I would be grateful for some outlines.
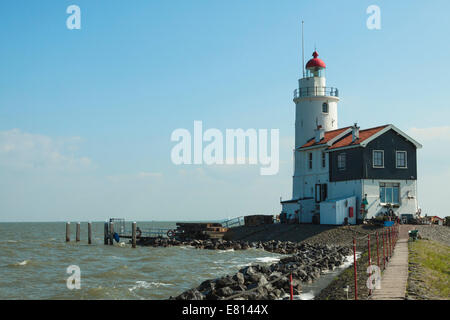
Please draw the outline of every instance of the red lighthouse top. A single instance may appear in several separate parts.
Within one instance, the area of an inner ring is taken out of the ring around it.
[[[318,58],[319,54],[318,55],[317,51],[314,51],[313,55],[313,59],[309,60],[306,65],[306,69],[318,67],[319,68],[326,68],[326,64],[322,60]]]

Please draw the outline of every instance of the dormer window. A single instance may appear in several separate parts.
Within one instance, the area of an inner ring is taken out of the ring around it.
[[[373,153],[373,167],[376,168],[384,168],[384,151],[382,150],[374,150]]]

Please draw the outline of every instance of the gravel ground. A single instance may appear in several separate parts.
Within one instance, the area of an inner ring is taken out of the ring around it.
[[[448,246],[450,246],[450,227],[446,226],[432,225],[416,225],[418,226],[414,226],[414,228],[419,230],[419,234],[423,239],[427,239],[439,242]]]
[[[234,240],[257,241],[279,240],[281,241],[304,242],[312,244],[331,245],[351,245],[353,237],[360,238],[364,237],[368,234],[381,229],[377,227],[365,225],[343,226],[332,226],[305,224],[295,224],[291,225],[283,224],[275,224],[271,225],[265,225],[253,227],[239,227],[231,229],[226,236],[227,239]],[[367,240],[361,240],[357,242],[358,249],[365,249],[367,245]]]

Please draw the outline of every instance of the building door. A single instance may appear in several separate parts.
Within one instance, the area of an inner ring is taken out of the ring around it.
[[[316,184],[315,187],[315,199],[316,203],[318,203],[326,200],[327,196],[327,184]]]

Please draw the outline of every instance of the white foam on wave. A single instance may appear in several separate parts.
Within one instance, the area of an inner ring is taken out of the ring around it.
[[[23,261],[16,264],[16,265],[20,266],[24,266],[28,264],[30,260],[25,260]]]
[[[190,250],[194,248],[193,246],[179,246],[180,249],[188,250],[189,249]]]
[[[172,286],[172,284],[165,283],[159,282],[154,282],[140,281],[136,281],[136,285],[131,288],[129,288],[130,293],[131,292],[137,289],[143,289],[158,288],[162,286]]]
[[[216,252],[221,253],[232,252],[235,250],[233,249],[227,249],[225,250],[219,250]]]
[[[257,258],[255,259],[259,262],[265,263],[276,262],[280,261],[280,259],[276,257],[272,257],[268,256],[270,257],[263,257]]]
[[[309,292],[299,294],[301,295],[295,296],[294,295],[294,299],[303,300],[313,300],[315,296],[313,291],[309,291]]]

